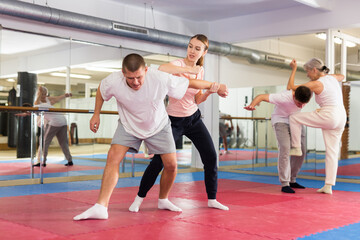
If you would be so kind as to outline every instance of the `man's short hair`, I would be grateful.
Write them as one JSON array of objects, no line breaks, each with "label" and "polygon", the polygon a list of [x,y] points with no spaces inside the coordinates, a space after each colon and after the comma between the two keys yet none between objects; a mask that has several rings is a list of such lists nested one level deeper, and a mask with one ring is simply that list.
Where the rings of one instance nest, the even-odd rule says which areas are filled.
[{"label": "man's short hair", "polygon": [[299,86],[295,91],[295,99],[302,103],[307,103],[309,102],[312,95],[312,93],[310,89],[308,87],[304,86]]},{"label": "man's short hair", "polygon": [[138,70],[142,67],[145,67],[145,62],[143,58],[143,57],[138,54],[133,53],[128,55],[123,59],[122,65],[123,71],[127,71],[134,72]]}]

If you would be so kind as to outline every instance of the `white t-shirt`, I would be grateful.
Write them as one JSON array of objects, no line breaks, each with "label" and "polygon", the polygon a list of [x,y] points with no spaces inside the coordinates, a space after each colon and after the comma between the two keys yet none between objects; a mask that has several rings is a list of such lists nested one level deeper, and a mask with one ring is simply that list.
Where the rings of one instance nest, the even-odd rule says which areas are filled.
[{"label": "white t-shirt", "polygon": [[139,90],[134,90],[128,86],[122,72],[114,72],[101,81],[100,90],[102,97],[106,101],[113,97],[117,100],[117,104],[120,120],[126,131],[138,138],[143,139],[148,138],[159,132],[165,127],[169,120],[165,107],[164,100],[166,95],[179,99],[183,97],[188,87],[189,83],[188,79],[171,75],[149,67],[145,75],[144,83]]},{"label": "white t-shirt", "polygon": [[285,123],[289,124],[289,116],[292,114],[301,110],[301,108],[297,107],[293,99],[293,97],[292,90],[287,90],[282,92],[269,95],[269,102],[273,104],[275,104],[275,108],[272,114],[271,119],[272,125],[279,122]]},{"label": "white t-shirt", "polygon": [[[67,121],[65,117],[64,118],[64,114],[55,112],[44,112],[44,117],[45,123],[51,125],[49,126],[59,127],[67,125]],[[46,109],[53,108],[53,107],[50,103],[50,101],[46,98],[47,103],[40,103],[39,105],[35,105],[35,107],[43,108]],[[39,127],[39,122],[40,118],[38,118],[38,125]]]},{"label": "white t-shirt", "polygon": [[323,90],[319,95],[315,94],[315,99],[317,103],[318,103],[320,107],[327,106],[343,106],[343,100],[342,91],[340,87],[340,84],[335,77],[328,75],[325,76],[320,78],[316,81],[320,81],[323,85],[324,89]]}]

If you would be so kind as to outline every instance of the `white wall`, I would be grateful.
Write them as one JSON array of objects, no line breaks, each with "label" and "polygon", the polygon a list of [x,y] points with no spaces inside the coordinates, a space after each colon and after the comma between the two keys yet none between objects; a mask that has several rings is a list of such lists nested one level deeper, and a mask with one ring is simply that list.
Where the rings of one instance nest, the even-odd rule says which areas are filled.
[{"label": "white wall", "polygon": [[[68,115],[70,115],[68,124],[76,123],[78,128],[78,137],[81,138],[112,138],[117,126],[117,122],[120,116],[116,115],[100,114],[100,126],[98,131],[95,135],[91,130],[90,132],[89,122],[92,116],[92,113],[72,113]],[[95,97],[92,98],[70,99],[70,109],[76,109],[93,110],[95,105]],[[117,111],[117,106],[116,102],[114,98],[113,98],[108,101],[104,102],[102,110],[107,111]]]},{"label": "white wall", "polygon": [[358,82],[352,82],[351,84],[350,97],[350,109],[349,113],[350,117],[349,126],[350,133],[349,142],[349,150],[354,151],[360,151],[360,143],[359,139],[360,129],[360,111],[359,113],[360,105],[360,81]]}]

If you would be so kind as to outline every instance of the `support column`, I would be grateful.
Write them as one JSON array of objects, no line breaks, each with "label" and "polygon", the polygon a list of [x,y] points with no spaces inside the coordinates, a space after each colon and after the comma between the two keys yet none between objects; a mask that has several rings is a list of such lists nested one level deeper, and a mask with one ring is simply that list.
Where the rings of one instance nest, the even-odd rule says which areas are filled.
[{"label": "support column", "polygon": [[[65,93],[70,93],[70,89],[71,87],[70,82],[70,78],[71,70],[70,66],[67,66],[66,69],[66,78],[65,89]],[[65,98],[65,108],[70,108],[70,98]]]},{"label": "support column", "polygon": [[330,73],[334,73],[334,69],[335,65],[334,61],[335,61],[334,42],[334,36],[333,31],[332,29],[328,29],[326,33],[327,35],[326,41],[326,45],[325,52],[326,50],[325,57],[325,64],[330,70],[329,74]]}]

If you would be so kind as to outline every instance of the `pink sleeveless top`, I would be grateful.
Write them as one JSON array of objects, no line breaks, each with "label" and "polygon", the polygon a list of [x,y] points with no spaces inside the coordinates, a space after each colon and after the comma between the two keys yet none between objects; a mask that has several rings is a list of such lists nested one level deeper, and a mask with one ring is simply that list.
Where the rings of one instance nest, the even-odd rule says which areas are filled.
[{"label": "pink sleeveless top", "polygon": [[[167,111],[168,115],[176,117],[186,117],[190,116],[195,113],[198,109],[198,107],[196,103],[195,102],[195,95],[201,90],[190,88],[188,88],[183,98],[179,100],[169,97],[169,103],[167,107]],[[182,74],[175,74],[173,75],[184,77],[190,79],[200,79],[202,80],[204,75],[204,71],[203,67],[202,67],[199,73],[196,75],[186,73]],[[179,66],[185,67],[186,65],[183,58],[172,62],[170,63]]]}]

